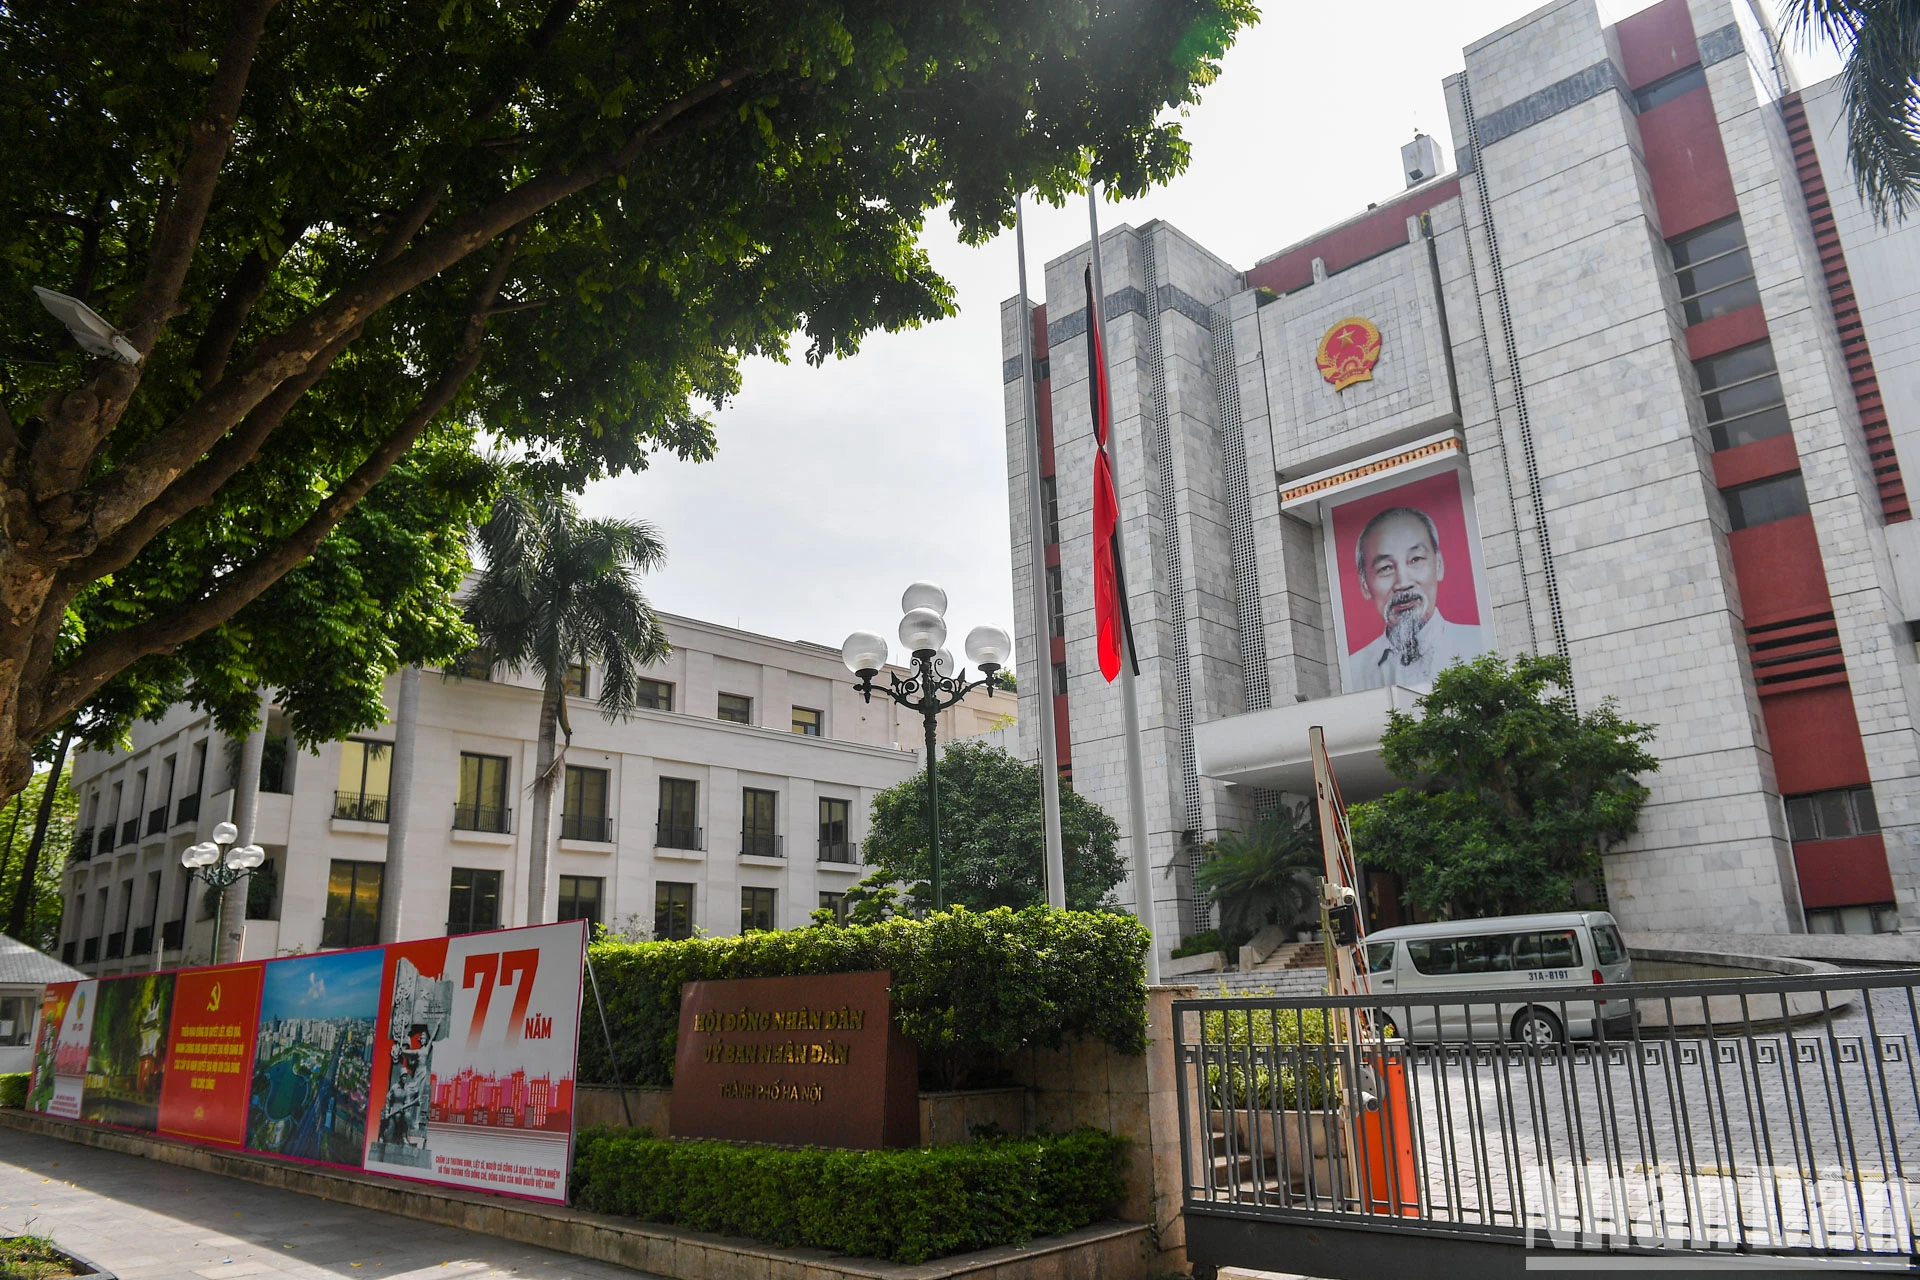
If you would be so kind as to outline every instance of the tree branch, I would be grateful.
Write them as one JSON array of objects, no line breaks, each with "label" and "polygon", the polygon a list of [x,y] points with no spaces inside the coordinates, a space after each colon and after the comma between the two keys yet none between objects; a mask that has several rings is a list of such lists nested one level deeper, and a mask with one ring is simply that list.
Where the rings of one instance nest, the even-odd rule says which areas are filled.
[{"label": "tree branch", "polygon": [[266,244],[261,244],[244,260],[208,321],[192,360],[192,366],[200,375],[199,386],[203,389],[213,386],[220,380],[234,344],[248,316],[270,282],[274,271],[287,252],[305,233],[311,222],[309,215],[297,214],[286,219],[278,252],[270,252]]}]

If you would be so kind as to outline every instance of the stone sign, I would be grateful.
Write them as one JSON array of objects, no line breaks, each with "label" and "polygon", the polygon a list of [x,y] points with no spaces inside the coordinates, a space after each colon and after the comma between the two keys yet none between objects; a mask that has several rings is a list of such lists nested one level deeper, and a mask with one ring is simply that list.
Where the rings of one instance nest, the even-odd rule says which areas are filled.
[{"label": "stone sign", "polygon": [[891,1018],[889,971],[844,974],[690,982],[683,987],[670,1122],[671,1136],[853,1148],[918,1146],[919,1130],[916,1050]]}]

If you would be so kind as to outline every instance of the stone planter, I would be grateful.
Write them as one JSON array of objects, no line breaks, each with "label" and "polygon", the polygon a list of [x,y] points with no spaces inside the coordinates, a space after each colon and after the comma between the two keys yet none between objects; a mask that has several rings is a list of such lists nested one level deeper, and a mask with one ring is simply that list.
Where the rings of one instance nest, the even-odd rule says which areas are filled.
[{"label": "stone planter", "polygon": [[1340,1194],[1335,1184],[1332,1163],[1334,1145],[1342,1141],[1342,1126],[1338,1113],[1260,1110],[1255,1112],[1237,1111],[1234,1116],[1241,1153],[1252,1153],[1256,1139],[1259,1152],[1273,1167],[1277,1177],[1283,1170],[1293,1191],[1317,1195]]}]

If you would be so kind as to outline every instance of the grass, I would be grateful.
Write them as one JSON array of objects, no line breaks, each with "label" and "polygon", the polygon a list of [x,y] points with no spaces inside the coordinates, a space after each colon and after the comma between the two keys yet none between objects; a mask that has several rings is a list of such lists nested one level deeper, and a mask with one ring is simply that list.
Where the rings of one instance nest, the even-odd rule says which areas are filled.
[{"label": "grass", "polygon": [[49,1237],[22,1234],[9,1237],[0,1237],[0,1276],[12,1280],[64,1280],[75,1275],[72,1260],[57,1248]]}]

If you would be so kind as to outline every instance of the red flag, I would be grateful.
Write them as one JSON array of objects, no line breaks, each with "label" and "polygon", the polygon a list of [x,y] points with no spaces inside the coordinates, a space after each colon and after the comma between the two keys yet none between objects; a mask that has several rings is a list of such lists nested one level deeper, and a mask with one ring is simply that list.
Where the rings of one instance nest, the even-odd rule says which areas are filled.
[{"label": "red flag", "polygon": [[1095,303],[1091,267],[1085,273],[1088,308],[1088,337],[1092,418],[1097,445],[1093,482],[1093,586],[1097,653],[1101,672],[1110,684],[1119,675],[1123,658],[1121,635],[1123,607],[1119,582],[1118,537],[1118,501],[1107,453],[1112,414],[1104,357],[1103,320]]}]

